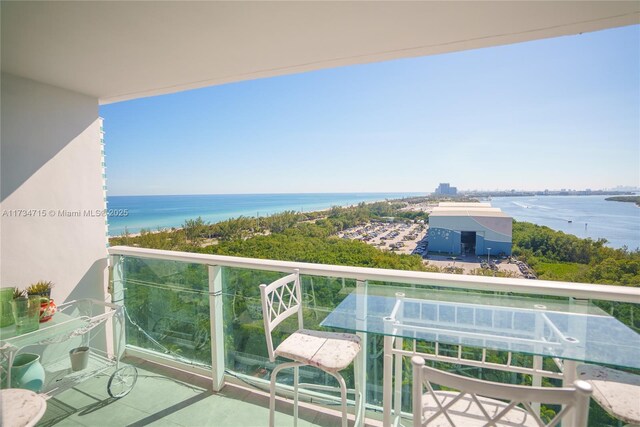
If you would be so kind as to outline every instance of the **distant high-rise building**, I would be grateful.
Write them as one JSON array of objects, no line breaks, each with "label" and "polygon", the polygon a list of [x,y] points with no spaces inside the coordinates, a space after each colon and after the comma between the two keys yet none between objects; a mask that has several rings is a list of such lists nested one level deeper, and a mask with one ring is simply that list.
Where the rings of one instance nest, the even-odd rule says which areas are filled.
[{"label": "distant high-rise building", "polygon": [[438,195],[449,195],[453,196],[457,195],[457,187],[451,187],[449,183],[440,183],[438,187],[435,190],[435,194]]}]

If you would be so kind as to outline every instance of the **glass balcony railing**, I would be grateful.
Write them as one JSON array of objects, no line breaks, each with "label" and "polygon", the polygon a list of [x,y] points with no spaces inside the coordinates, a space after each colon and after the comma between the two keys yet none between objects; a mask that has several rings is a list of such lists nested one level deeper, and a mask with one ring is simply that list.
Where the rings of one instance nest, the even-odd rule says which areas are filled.
[{"label": "glass balcony railing", "polygon": [[[532,295],[561,303],[578,298],[591,301],[638,333],[640,318],[638,290],[621,287],[566,283],[560,288],[558,283],[386,270],[249,259],[122,247],[111,247],[112,281],[114,301],[124,303],[127,318],[126,349],[173,363],[210,372],[213,377],[237,380],[268,390],[268,380],[274,365],[268,359],[263,324],[259,285],[271,282],[298,268],[301,274],[305,329],[322,329],[321,323],[359,286],[408,288],[434,294],[441,290],[463,295],[471,290],[488,295]],[[554,358],[494,349],[424,341],[404,340],[401,351],[427,354],[433,366],[486,380],[530,385],[561,386],[561,367]],[[363,334],[367,343],[363,346],[365,365],[365,401],[369,417],[381,410],[383,398],[383,335]],[[408,358],[404,358],[406,365],[402,372],[401,410],[408,415],[411,410],[411,371]],[[301,368],[301,382],[335,386],[333,378],[314,368]],[[589,425],[618,425],[616,421],[593,403]],[[316,403],[332,406],[337,404],[336,394],[307,391],[305,395]],[[280,326],[276,342],[297,328],[296,322]],[[342,371],[349,389],[355,386],[354,369]],[[292,374],[284,371],[278,377],[279,384],[293,384]],[[541,408],[551,414],[559,409],[551,406]]]},{"label": "glass balcony railing", "polygon": [[160,260],[128,257],[122,260],[124,295],[123,303],[127,317],[126,328],[127,345],[176,356],[182,360],[211,367],[211,353],[210,314],[208,284],[208,273],[206,265]]}]

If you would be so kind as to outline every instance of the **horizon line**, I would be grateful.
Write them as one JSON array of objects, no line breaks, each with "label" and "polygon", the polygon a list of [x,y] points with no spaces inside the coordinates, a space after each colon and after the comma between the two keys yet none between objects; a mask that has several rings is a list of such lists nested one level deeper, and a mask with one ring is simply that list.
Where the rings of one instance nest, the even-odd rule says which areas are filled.
[{"label": "horizon line", "polygon": [[[107,197],[142,197],[165,196],[210,196],[245,195],[302,195],[313,194],[317,195],[336,194],[346,195],[351,194],[424,194],[425,196],[434,195],[434,191],[363,191],[341,192],[334,192],[329,191],[325,192],[275,192],[271,193],[267,192],[229,193],[194,193],[172,194],[107,194]],[[618,191],[622,192],[627,191],[636,192],[640,191],[640,187],[626,186],[618,186],[625,189],[614,188],[586,189],[537,189],[533,190],[515,189],[490,189],[458,190],[459,196],[465,193],[514,192],[518,193],[529,192],[546,192],[544,191],[555,192],[566,191],[570,192],[591,191],[595,192],[604,191]]]},{"label": "horizon line", "polygon": [[168,194],[107,194],[107,197],[111,196],[116,197],[137,197],[160,196],[201,196],[224,195],[291,195],[320,194],[345,194],[343,195],[352,194],[429,194],[432,192],[410,191],[355,191],[353,192],[291,192],[257,193],[212,193]]}]

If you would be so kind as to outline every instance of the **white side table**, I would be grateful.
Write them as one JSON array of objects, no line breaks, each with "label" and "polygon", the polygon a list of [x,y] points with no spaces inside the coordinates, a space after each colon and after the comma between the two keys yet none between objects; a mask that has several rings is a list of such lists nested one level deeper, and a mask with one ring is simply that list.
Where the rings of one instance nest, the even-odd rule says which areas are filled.
[{"label": "white side table", "polygon": [[0,391],[0,403],[1,421],[0,425],[4,427],[29,427],[33,426],[41,419],[45,412],[47,407],[46,400],[40,395],[32,391],[23,389],[4,389]]},{"label": "white side table", "polygon": [[640,376],[607,368],[594,365],[585,364],[578,366],[577,370],[578,378],[586,381],[592,385],[593,389],[592,397],[608,413],[618,419],[633,425],[640,425]]}]

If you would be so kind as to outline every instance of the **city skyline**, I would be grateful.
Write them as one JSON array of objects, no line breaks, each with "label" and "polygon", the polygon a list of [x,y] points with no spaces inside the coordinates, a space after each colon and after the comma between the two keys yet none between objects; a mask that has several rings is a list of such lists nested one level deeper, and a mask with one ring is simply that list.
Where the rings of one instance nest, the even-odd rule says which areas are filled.
[{"label": "city skyline", "polygon": [[441,182],[450,182],[460,189],[516,189],[525,191],[568,188],[593,189],[640,185],[640,66],[640,29],[636,26],[470,51],[332,69],[224,85],[102,106],[99,113],[105,118],[108,191],[110,195],[402,192],[431,192]]},{"label": "city skyline", "polygon": [[[640,192],[640,186],[618,186],[610,188],[536,188],[529,189],[507,188],[483,188],[457,189],[458,194],[473,193],[494,192],[539,193],[547,191],[551,193],[562,192],[570,192],[570,193],[591,191],[596,193],[601,192]],[[125,196],[186,196],[231,195],[243,195],[298,194],[352,194],[356,193],[367,194],[401,193],[412,194],[435,194],[434,189],[425,189],[414,191],[390,191],[386,192],[370,191],[346,192],[337,191],[333,192],[281,192],[261,193],[257,192],[243,193],[191,193],[169,194],[109,194],[114,197]]]}]

